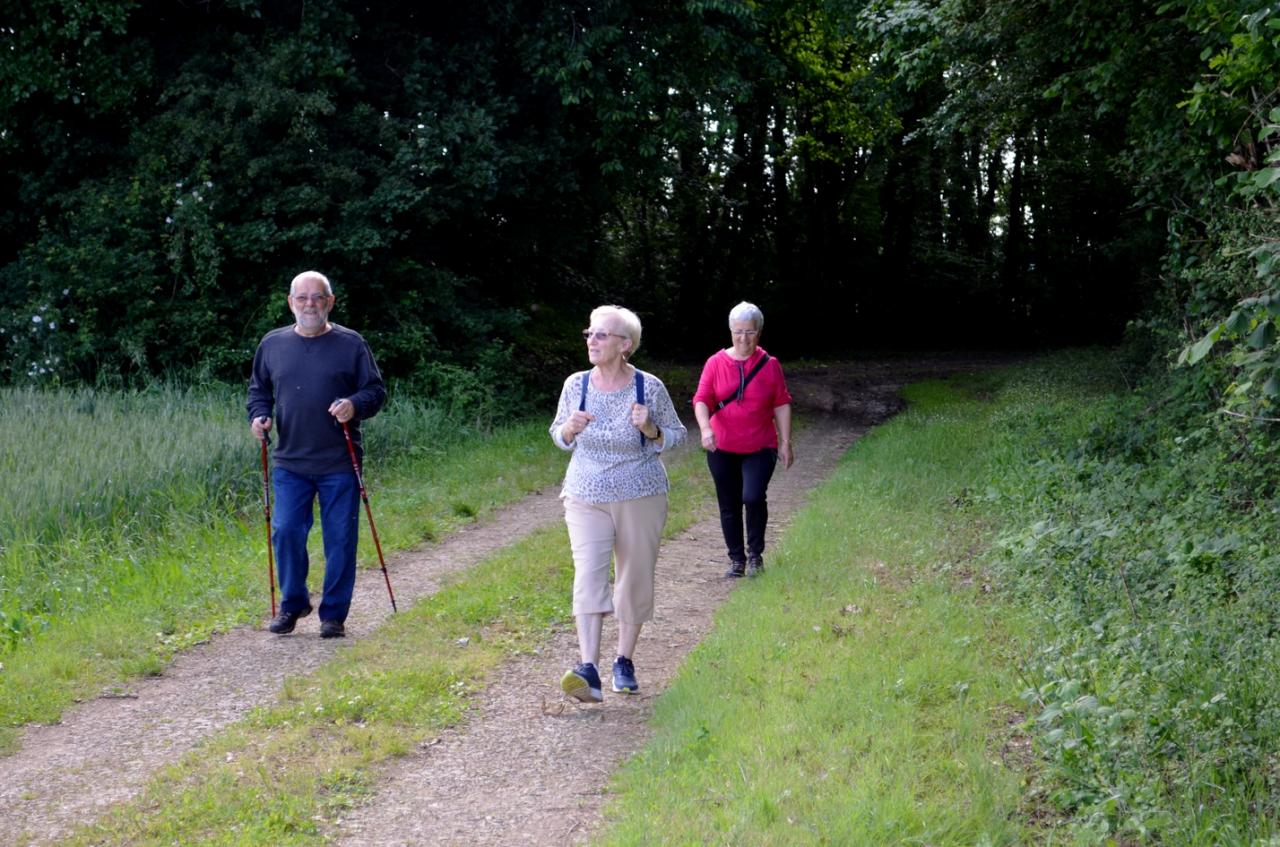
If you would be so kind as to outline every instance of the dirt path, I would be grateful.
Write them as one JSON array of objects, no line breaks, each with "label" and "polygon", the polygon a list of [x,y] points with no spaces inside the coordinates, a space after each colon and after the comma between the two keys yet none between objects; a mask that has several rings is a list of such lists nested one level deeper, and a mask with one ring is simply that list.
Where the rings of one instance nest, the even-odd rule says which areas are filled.
[{"label": "dirt path", "polygon": [[[0,844],[54,843],[76,825],[93,819],[105,807],[134,797],[157,770],[177,759],[205,739],[279,694],[284,677],[306,674],[329,660],[343,641],[318,639],[318,619],[313,615],[300,620],[294,637],[270,637],[263,628],[239,628],[181,655],[160,677],[135,681],[125,695],[104,696],[69,710],[59,724],[28,727],[22,734],[19,751],[0,760]],[[465,527],[440,544],[394,557],[388,565],[401,609],[438,589],[446,576],[468,568],[534,530],[563,520],[557,486],[527,497],[478,524]],[[377,628],[391,612],[381,574],[366,571],[358,581],[347,628],[349,638],[359,638]]]},{"label": "dirt path", "polygon": [[[560,701],[557,679],[577,652],[572,628],[566,627],[533,658],[520,657],[519,678],[540,681],[527,687],[493,686],[479,697],[470,720],[425,749],[386,768],[378,797],[346,820],[332,822],[331,836],[344,845],[542,843],[582,842],[598,822],[608,773],[645,742],[653,699],[664,690],[683,657],[709,630],[714,610],[732,590],[750,590],[750,583],[721,580],[723,551],[717,522],[709,516],[664,545],[660,556],[657,617],[646,629],[635,657],[643,693],[633,698],[607,694],[604,707],[575,708]],[[135,797],[153,774],[280,691],[282,667],[292,676],[319,668],[340,645],[316,639],[314,615],[299,623],[300,638],[270,638],[260,629],[237,629],[183,655],[159,678],[137,681],[125,696],[105,696],[70,710],[60,724],[25,729],[17,752],[0,760],[0,844],[54,844],[75,825],[93,819],[106,807]],[[772,542],[809,491],[833,469],[840,454],[859,435],[897,410],[899,387],[915,379],[984,366],[989,359],[920,359],[789,370],[788,381],[807,425],[798,437],[796,466],[776,474],[770,488]],[[532,531],[563,520],[556,487],[528,497],[434,546],[396,556],[389,564],[401,607],[437,590],[446,576],[467,568]],[[366,576],[359,581],[347,632],[353,638],[368,634],[390,614],[382,581]],[[615,636],[607,625],[604,644]]]}]

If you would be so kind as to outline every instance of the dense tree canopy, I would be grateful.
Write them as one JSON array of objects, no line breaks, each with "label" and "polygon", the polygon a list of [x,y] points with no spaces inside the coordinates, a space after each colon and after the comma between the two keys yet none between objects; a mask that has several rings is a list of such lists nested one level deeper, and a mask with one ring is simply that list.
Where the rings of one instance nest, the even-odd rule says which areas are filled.
[{"label": "dense tree canopy", "polygon": [[[0,147],[7,201],[0,210],[0,377],[12,381],[127,380],[175,370],[238,379],[260,333],[285,320],[283,285],[308,266],[329,272],[340,294],[338,319],[368,334],[388,372],[426,385],[471,383],[513,390],[563,358],[588,307],[606,301],[632,305],[646,320],[647,346],[665,355],[700,354],[719,342],[726,308],[747,297],[769,313],[771,339],[794,354],[866,347],[998,346],[1113,339],[1137,316],[1171,349],[1212,328],[1213,341],[1236,336],[1264,386],[1277,367],[1273,291],[1276,266],[1274,139],[1280,15],[1254,2],[1109,3],[1102,0],[599,0],[595,3],[506,0],[421,9],[413,4],[307,3],[7,0],[0,36]],[[1226,268],[1243,251],[1261,263]],[[1254,298],[1223,325],[1235,302]]]}]

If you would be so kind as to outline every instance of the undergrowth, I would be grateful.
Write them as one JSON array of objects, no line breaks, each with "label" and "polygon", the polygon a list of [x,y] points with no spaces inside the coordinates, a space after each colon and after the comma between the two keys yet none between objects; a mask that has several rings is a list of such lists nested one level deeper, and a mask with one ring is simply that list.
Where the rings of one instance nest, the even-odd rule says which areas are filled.
[{"label": "undergrowth", "polygon": [[1007,589],[1036,609],[1042,624],[1023,695],[1050,771],[1053,800],[1072,818],[1079,843],[1126,842],[1197,845],[1275,843],[1280,812],[1280,663],[1276,633],[1280,620],[1280,502],[1276,498],[1280,436],[1274,424],[1230,418],[1183,371],[1147,379],[1137,391],[1116,390],[1091,375],[1108,373],[1106,352],[1087,357],[1059,356],[1011,374],[1005,392],[1011,401],[995,424],[1001,434],[980,499],[998,512],[1005,527],[989,560]]}]

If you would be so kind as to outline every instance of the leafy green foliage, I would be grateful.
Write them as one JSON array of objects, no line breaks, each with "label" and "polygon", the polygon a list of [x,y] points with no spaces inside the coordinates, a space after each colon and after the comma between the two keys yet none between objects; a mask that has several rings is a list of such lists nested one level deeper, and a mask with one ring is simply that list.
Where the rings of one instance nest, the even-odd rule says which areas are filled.
[{"label": "leafy green foliage", "polygon": [[[36,334],[24,322],[0,335],[0,379],[10,382],[135,382],[171,370],[238,379],[258,336],[289,318],[280,300],[286,280],[308,266],[328,271],[340,291],[336,319],[368,334],[387,372],[431,385],[440,373],[473,369],[502,392],[553,382],[574,352],[571,337],[553,342],[562,315],[621,301],[649,318],[652,343],[675,353],[707,350],[727,305],[748,294],[766,308],[779,343],[815,347],[834,342],[800,330],[814,301],[846,313],[863,339],[896,339],[900,280],[910,278],[913,295],[942,305],[920,316],[917,331],[947,341],[994,332],[1011,341],[1115,330],[1149,280],[1161,221],[1144,222],[1129,206],[1132,181],[1112,178],[1137,125],[1187,88],[1183,65],[1152,78],[1151,55],[1174,54],[1169,20],[1149,25],[1131,9],[1041,1],[1032,15],[1013,3],[765,3],[609,0],[591,5],[485,2],[446,12],[323,1],[293,7],[244,1],[211,6],[42,0],[7,37],[25,58],[8,69],[16,94],[3,102],[14,202],[0,212],[0,292],[18,315],[52,317]],[[1065,20],[1087,36],[1071,40],[1038,26],[1039,20]],[[1145,104],[1127,123],[1124,103]]]},{"label": "leafy green foliage", "polygon": [[1026,370],[1008,389],[1014,411],[1003,422],[1005,445],[995,456],[984,499],[1002,513],[1006,528],[991,559],[1005,584],[1038,608],[1043,619],[1042,647],[1028,657],[1025,698],[1044,758],[1052,764],[1053,798],[1088,838],[1135,838],[1169,844],[1246,843],[1275,834],[1274,741],[1280,731],[1280,669],[1275,650],[1280,609],[1275,586],[1280,568],[1273,541],[1280,528],[1280,491],[1273,470],[1280,455],[1280,438],[1273,427],[1215,415],[1213,399],[1195,386],[1194,373],[1180,371],[1133,394],[1106,397],[1106,386],[1082,384],[1067,373],[1105,372],[1103,365],[1076,362]]},{"label": "leafy green foliage", "polygon": [[1208,245],[1200,252],[1204,260],[1181,271],[1180,278],[1195,285],[1190,302],[1197,311],[1192,328],[1208,327],[1196,342],[1185,345],[1178,357],[1178,364],[1211,369],[1220,387],[1223,409],[1230,414],[1275,418],[1274,411],[1280,404],[1280,289],[1275,286],[1278,241],[1266,234],[1277,218],[1274,209],[1259,206],[1242,212],[1223,213],[1209,230]]}]

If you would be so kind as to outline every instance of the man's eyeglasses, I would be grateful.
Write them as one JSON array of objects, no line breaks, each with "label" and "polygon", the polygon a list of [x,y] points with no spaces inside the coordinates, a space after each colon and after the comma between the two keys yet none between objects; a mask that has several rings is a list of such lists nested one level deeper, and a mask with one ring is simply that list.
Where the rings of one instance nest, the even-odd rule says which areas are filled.
[{"label": "man's eyeglasses", "polygon": [[585,341],[589,341],[594,340],[598,342],[602,342],[611,336],[622,338],[626,338],[626,336],[601,330],[584,330],[581,335]]},{"label": "man's eyeglasses", "polygon": [[298,304],[307,304],[308,302],[314,304],[321,304],[328,300],[333,295],[323,294],[297,295],[291,295],[291,299]]},{"label": "man's eyeglasses", "polygon": [[731,335],[738,337],[753,337],[758,334],[758,330],[752,329],[750,330],[731,330]]}]

